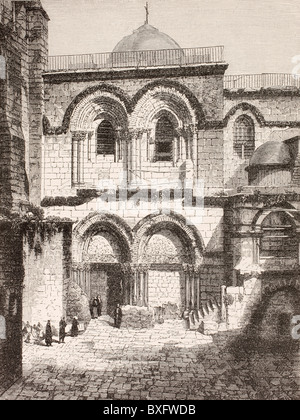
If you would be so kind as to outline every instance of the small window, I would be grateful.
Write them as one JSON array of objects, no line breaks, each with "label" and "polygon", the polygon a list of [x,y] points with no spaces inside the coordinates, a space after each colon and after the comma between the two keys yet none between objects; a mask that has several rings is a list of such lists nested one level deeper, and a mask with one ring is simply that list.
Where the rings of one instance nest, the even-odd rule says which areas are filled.
[{"label": "small window", "polygon": [[260,256],[264,258],[269,257],[279,258],[281,257],[298,258],[298,244],[294,229],[288,216],[283,212],[273,212],[265,218],[262,224],[263,235],[261,239]]},{"label": "small window", "polygon": [[166,117],[162,117],[158,120],[156,128],[155,145],[155,161],[172,161],[173,157],[173,151],[174,129],[172,122]]},{"label": "small window", "polygon": [[251,118],[245,115],[244,115],[236,119],[234,126],[234,151],[235,155],[236,155],[242,159],[250,159],[255,149],[255,131],[254,124]]},{"label": "small window", "polygon": [[100,155],[115,155],[116,144],[116,140],[115,131],[112,125],[109,121],[104,120],[99,126],[97,132],[97,154]]}]

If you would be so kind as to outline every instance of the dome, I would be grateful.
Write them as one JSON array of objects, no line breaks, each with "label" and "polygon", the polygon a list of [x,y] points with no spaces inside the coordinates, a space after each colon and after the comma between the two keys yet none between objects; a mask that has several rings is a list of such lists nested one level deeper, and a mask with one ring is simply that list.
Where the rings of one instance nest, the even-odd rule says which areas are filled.
[{"label": "dome", "polygon": [[268,141],[258,148],[257,148],[252,157],[249,164],[249,169],[254,167],[265,166],[288,166],[292,164],[293,160],[290,150],[287,144],[283,142],[273,141]]},{"label": "dome", "polygon": [[116,46],[113,51],[115,53],[131,51],[153,50],[172,49],[181,49],[177,42],[167,35],[161,32],[156,28],[146,23],[136,30],[130,35],[123,38]]}]

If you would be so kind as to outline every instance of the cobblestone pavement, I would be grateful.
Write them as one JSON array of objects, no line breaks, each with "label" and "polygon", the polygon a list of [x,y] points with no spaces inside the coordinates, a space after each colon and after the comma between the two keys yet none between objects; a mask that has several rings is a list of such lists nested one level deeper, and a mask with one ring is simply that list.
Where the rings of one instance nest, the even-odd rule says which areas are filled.
[{"label": "cobblestone pavement", "polygon": [[300,354],[298,350],[285,349],[280,352],[252,349],[242,345],[240,339],[228,346],[229,342],[233,340],[232,334],[224,333],[214,337],[207,337],[192,331],[187,332],[175,327],[172,323],[167,323],[152,330],[135,331],[117,330],[100,320],[93,320],[84,334],[76,338],[67,337],[66,344],[54,344],[51,348],[28,344],[24,346],[24,367],[23,378],[13,385],[0,399],[5,400],[49,400],[118,399],[142,400],[239,399],[300,399]]}]

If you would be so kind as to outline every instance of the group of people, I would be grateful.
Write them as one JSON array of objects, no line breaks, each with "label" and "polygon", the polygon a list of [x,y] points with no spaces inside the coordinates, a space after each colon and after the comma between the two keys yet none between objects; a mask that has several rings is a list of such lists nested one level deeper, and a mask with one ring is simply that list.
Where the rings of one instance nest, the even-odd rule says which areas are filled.
[{"label": "group of people", "polygon": [[35,342],[39,342],[43,340],[45,336],[44,331],[44,330],[41,324],[39,323],[36,325],[35,323],[32,327],[28,321],[23,327],[22,333],[23,335],[23,340],[27,343]]},{"label": "group of people", "polygon": [[100,295],[97,296],[91,299],[90,304],[90,311],[92,319],[96,319],[102,315],[102,300]]},{"label": "group of people", "polygon": [[[67,334],[66,331],[67,324],[65,318],[60,319],[59,328],[59,344],[64,343],[65,343],[65,338]],[[47,347],[48,347],[52,346],[53,340],[53,331],[50,319],[47,323],[45,335],[45,342]],[[73,319],[71,329],[71,337],[77,337],[79,334],[79,322],[77,317],[75,316]]]},{"label": "group of people", "polygon": [[[28,321],[23,328],[23,338],[26,343],[37,342],[35,343],[40,343],[45,340],[46,347],[51,347],[53,342],[53,333],[54,329],[52,325],[50,320],[47,321],[45,331],[40,323],[36,325],[31,326]],[[102,298],[98,295],[91,300],[90,305],[90,309],[92,318],[95,319],[102,315]],[[64,343],[67,334],[66,330],[67,326],[66,318],[62,317],[59,323],[59,344]],[[122,318],[122,310],[120,304],[117,304],[114,313],[114,328],[121,328]],[[79,334],[79,322],[77,317],[75,316],[72,321],[72,324],[70,332],[71,337],[77,337]]]},{"label": "group of people", "polygon": [[[52,325],[50,319],[46,325],[45,331],[40,322],[36,325],[31,326],[28,321],[23,328],[23,338],[26,343],[32,343],[41,344],[44,340],[47,347],[52,346],[54,333],[54,329]],[[59,343],[65,343],[65,338],[67,334],[66,330],[67,328],[67,323],[65,318],[62,318],[59,323]],[[76,316],[73,319],[70,333],[71,337],[77,337],[79,333],[79,322]]]},{"label": "group of people", "polygon": [[[100,295],[98,295],[91,299],[90,304],[90,312],[92,319],[96,319],[102,316],[102,300]],[[114,326],[115,328],[119,328],[121,327],[122,317],[123,316],[122,311],[120,304],[117,304],[114,311]]]}]

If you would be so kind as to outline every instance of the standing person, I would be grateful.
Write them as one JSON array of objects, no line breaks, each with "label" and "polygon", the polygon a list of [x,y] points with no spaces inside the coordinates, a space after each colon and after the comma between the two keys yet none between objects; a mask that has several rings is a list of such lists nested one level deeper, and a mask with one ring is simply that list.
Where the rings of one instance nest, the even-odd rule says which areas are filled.
[{"label": "standing person", "polygon": [[90,313],[92,320],[93,318],[93,303],[94,299],[92,298],[91,297],[89,304]]},{"label": "standing person", "polygon": [[59,343],[64,343],[65,338],[66,336],[66,328],[67,324],[65,320],[65,318],[62,318],[59,324]]},{"label": "standing person", "polygon": [[46,327],[45,338],[45,342],[47,347],[52,346],[53,336],[51,324],[50,319],[47,323]]},{"label": "standing person", "polygon": [[98,303],[97,309],[98,317],[101,317],[102,313],[102,300],[100,295],[98,295],[96,299],[97,299],[97,303]]},{"label": "standing person", "polygon": [[92,318],[94,319],[98,318],[98,301],[96,296],[93,300],[92,305]]},{"label": "standing person", "polygon": [[114,312],[114,327],[116,328],[120,328],[122,320],[122,310],[120,306],[120,304],[117,304],[116,308]]},{"label": "standing person", "polygon": [[72,323],[71,332],[71,336],[73,337],[77,337],[79,333],[79,325],[78,318],[75,316],[73,319]]}]

